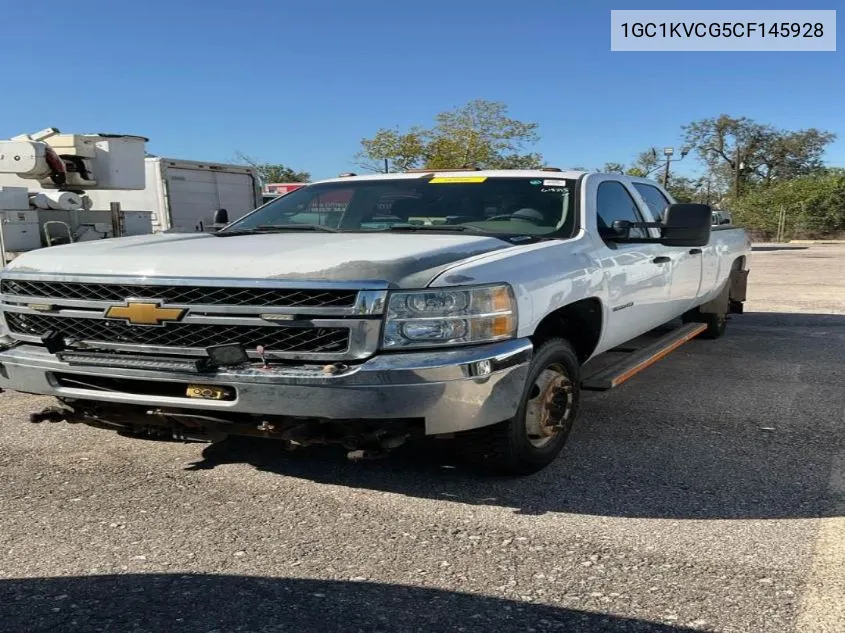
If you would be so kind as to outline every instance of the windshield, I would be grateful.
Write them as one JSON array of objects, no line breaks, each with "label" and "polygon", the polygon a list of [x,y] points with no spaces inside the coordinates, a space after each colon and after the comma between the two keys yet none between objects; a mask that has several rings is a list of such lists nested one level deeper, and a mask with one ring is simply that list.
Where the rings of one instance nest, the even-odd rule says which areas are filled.
[{"label": "windshield", "polygon": [[492,178],[477,176],[454,176],[433,178],[428,177],[321,183],[305,186],[278,198],[237,221],[217,234],[240,233],[246,231],[329,230],[346,232],[400,230],[464,231],[482,233],[532,235],[556,234],[568,237],[574,232],[575,222],[573,207],[575,181],[570,179]]}]

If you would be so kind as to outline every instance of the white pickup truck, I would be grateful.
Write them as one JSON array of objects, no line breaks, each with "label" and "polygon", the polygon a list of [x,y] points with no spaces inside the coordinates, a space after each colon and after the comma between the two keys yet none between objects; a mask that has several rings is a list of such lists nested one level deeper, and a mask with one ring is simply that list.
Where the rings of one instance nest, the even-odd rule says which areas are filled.
[{"label": "white pickup truck", "polygon": [[[742,312],[751,241],[741,227],[712,227],[710,207],[677,203],[653,181],[619,175],[546,169],[489,171],[450,170],[344,177],[312,183],[266,204],[215,233],[149,235],[58,246],[23,254],[0,273],[3,327],[0,333],[0,388],[58,397],[59,405],[31,417],[81,422],[137,436],[163,434],[177,439],[214,441],[233,434],[282,439],[290,445],[339,442],[352,451],[385,451],[414,436],[441,436],[461,441],[461,454],[499,471],[527,475],[553,462],[566,442],[579,407],[583,363],[678,318],[687,324],[650,358],[693,336],[720,337],[730,312]],[[626,375],[649,363],[642,359],[625,370]]]}]

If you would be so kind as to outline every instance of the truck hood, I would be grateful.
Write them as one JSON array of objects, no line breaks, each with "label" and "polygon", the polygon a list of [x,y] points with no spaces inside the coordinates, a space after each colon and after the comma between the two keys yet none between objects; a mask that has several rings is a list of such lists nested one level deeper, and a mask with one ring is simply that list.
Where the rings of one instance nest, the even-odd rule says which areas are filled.
[{"label": "truck hood", "polygon": [[206,233],[188,234],[160,234],[90,241],[39,249],[22,254],[9,264],[8,271],[73,275],[110,275],[154,277],[236,278],[352,282],[366,281],[385,282],[392,287],[424,287],[438,274],[457,262],[512,246],[505,241],[490,237],[427,233],[313,233],[292,232],[219,237]]}]

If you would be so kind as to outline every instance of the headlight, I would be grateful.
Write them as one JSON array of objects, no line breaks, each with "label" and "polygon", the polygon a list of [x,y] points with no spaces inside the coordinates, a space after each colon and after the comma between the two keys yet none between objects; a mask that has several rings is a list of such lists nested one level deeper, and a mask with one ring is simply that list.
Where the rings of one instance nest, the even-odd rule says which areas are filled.
[{"label": "headlight", "polygon": [[488,342],[515,337],[517,326],[517,305],[512,288],[506,284],[485,286],[470,286],[391,293],[388,305],[383,341],[383,348],[435,346]]}]

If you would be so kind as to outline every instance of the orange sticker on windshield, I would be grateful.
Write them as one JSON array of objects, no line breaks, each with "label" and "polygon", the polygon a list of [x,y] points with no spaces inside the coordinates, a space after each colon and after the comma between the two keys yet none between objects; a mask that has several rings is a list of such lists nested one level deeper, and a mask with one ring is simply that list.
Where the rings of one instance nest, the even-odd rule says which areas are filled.
[{"label": "orange sticker on windshield", "polygon": [[433,184],[452,183],[479,183],[483,182],[488,178],[485,176],[473,176],[469,177],[436,177],[429,180],[428,182]]}]

